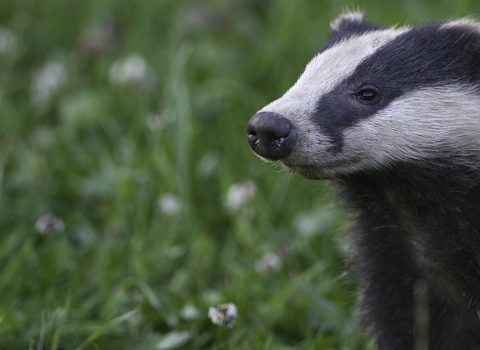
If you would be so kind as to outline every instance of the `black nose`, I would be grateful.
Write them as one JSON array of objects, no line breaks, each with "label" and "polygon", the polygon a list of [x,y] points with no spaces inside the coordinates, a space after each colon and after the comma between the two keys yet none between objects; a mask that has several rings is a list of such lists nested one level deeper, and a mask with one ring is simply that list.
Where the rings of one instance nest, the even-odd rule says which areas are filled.
[{"label": "black nose", "polygon": [[287,118],[280,114],[272,112],[259,112],[251,118],[247,126],[248,142],[253,151],[259,155],[267,159],[276,160],[284,158],[292,152],[297,136],[297,130],[294,124]]}]

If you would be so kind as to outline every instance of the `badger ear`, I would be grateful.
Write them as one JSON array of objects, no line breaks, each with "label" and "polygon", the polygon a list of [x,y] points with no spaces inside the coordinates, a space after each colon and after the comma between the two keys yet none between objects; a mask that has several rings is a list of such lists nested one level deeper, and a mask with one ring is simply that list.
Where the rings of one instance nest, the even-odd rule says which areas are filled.
[{"label": "badger ear", "polygon": [[359,12],[350,12],[341,14],[338,18],[331,22],[330,26],[332,30],[333,34],[337,38],[349,37],[353,35],[363,34],[367,32],[376,30],[381,29],[381,27],[365,20],[363,13]]}]

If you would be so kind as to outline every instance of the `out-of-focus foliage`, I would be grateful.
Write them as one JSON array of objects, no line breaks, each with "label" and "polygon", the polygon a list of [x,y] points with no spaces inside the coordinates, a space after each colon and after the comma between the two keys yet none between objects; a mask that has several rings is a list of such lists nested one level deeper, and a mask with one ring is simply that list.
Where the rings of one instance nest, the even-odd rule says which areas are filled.
[{"label": "out-of-focus foliage", "polygon": [[[257,160],[245,141],[245,126],[250,116],[289,87],[328,36],[328,23],[351,4],[345,1],[237,0],[186,1],[68,0],[0,0],[0,349],[365,349],[369,347],[355,316],[355,283],[344,266],[349,244],[343,233],[347,216],[331,205],[331,190],[323,183],[291,177]],[[480,10],[478,1],[398,0],[381,3],[365,0],[355,4],[373,20],[389,25],[473,15]],[[236,307],[225,322],[230,328],[217,327],[208,317],[209,308],[231,303]]]}]

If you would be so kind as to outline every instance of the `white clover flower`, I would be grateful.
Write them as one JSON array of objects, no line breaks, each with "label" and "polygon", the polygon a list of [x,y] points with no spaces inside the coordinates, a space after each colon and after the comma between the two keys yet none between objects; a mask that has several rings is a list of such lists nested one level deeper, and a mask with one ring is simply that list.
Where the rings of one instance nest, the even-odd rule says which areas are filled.
[{"label": "white clover flower", "polygon": [[226,206],[230,209],[234,211],[240,211],[248,202],[251,199],[255,196],[257,192],[257,186],[253,181],[249,180],[242,183],[235,183],[231,185],[227,193],[226,198]]},{"label": "white clover flower", "polygon": [[181,212],[183,208],[182,202],[179,197],[173,194],[169,193],[162,195],[160,199],[159,200],[159,207],[162,213],[171,216],[175,215]]},{"label": "white clover flower", "polygon": [[163,129],[165,126],[166,122],[162,115],[153,113],[150,113],[145,117],[145,121],[146,125],[151,131],[155,131]]},{"label": "white clover flower", "polygon": [[35,226],[36,231],[41,234],[53,234],[63,232],[65,228],[65,224],[63,220],[54,216],[51,214],[47,214],[42,216],[36,221]]},{"label": "white clover flower", "polygon": [[258,273],[262,275],[267,275],[271,273],[277,272],[281,269],[282,265],[282,261],[278,255],[270,252],[265,254],[255,262],[255,268]]},{"label": "white clover flower", "polygon": [[55,96],[60,90],[63,87],[67,84],[67,78],[65,65],[57,61],[48,61],[36,72],[33,78],[31,86],[31,96],[32,104],[36,107],[43,108],[47,107]]},{"label": "white clover flower", "polygon": [[318,234],[321,223],[315,215],[311,215],[311,213],[301,213],[295,217],[293,225],[297,232],[301,235],[305,237],[310,237]]},{"label": "white clover flower", "polygon": [[214,324],[231,328],[235,323],[238,316],[238,312],[236,306],[232,302],[227,304],[222,304],[215,307],[210,307],[208,312],[208,316]]},{"label": "white clover flower", "polygon": [[220,163],[220,159],[219,155],[215,152],[208,152],[202,156],[198,163],[196,171],[197,175],[203,179],[207,179],[214,175]]},{"label": "white clover flower", "polygon": [[131,54],[131,55],[122,60],[116,60],[110,69],[109,74],[110,82],[114,85],[131,85],[129,84],[138,85],[149,89],[153,83],[153,75],[152,70],[145,59],[140,54]]},{"label": "white clover flower", "polygon": [[333,228],[334,224],[333,224],[336,217],[335,212],[328,208],[324,207],[325,208],[320,208],[306,212],[303,212],[296,215],[293,221],[293,226],[296,232],[300,235],[304,237],[311,237],[323,233],[330,232]]},{"label": "white clover flower", "polygon": [[0,26],[0,55],[13,55],[17,52],[19,44],[17,36],[15,35],[13,31],[6,27]]},{"label": "white clover flower", "polygon": [[198,319],[202,317],[200,311],[195,305],[191,303],[188,303],[184,305],[184,306],[180,311],[180,316],[185,320],[194,320]]}]

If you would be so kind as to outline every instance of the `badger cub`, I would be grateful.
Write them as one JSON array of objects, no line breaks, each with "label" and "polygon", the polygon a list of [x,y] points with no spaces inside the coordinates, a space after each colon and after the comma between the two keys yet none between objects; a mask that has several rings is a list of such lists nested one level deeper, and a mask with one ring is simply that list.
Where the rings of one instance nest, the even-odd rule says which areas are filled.
[{"label": "badger cub", "polygon": [[253,151],[264,160],[280,162],[287,170],[310,179],[329,179],[339,191],[346,204],[355,214],[355,229],[352,238],[355,243],[355,267],[360,284],[362,314],[373,335],[379,349],[414,349],[418,343],[418,329],[415,315],[420,306],[428,311],[428,343],[429,349],[480,349],[480,23],[470,19],[415,27],[387,28],[370,23],[359,13],[349,13],[341,16],[331,24],[332,37],[308,64],[296,83],[281,97],[263,108],[251,118],[247,126],[248,142]]}]

